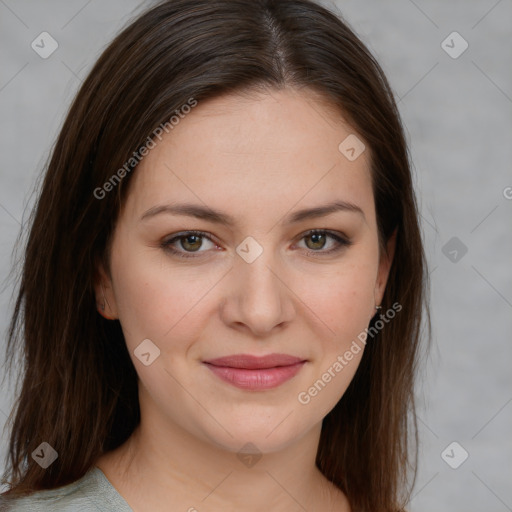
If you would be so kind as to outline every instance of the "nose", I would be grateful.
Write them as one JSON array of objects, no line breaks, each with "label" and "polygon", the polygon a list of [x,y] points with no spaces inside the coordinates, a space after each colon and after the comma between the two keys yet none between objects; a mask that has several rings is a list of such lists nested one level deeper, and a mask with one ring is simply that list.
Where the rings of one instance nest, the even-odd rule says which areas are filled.
[{"label": "nose", "polygon": [[284,267],[272,255],[270,250],[264,250],[262,254],[255,260],[249,263],[240,257],[236,257],[228,279],[224,285],[224,299],[222,303],[221,314],[222,319],[227,325],[240,330],[248,330],[254,335],[260,337],[266,336],[277,329],[281,329],[291,321],[295,314],[292,291],[287,284]]}]

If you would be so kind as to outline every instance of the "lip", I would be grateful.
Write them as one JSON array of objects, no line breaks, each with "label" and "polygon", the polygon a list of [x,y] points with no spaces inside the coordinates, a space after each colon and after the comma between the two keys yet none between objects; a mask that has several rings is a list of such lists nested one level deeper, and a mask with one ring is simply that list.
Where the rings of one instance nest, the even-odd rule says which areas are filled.
[{"label": "lip", "polygon": [[275,388],[287,381],[297,374],[303,366],[306,360],[293,356],[285,354],[271,354],[264,356],[255,356],[247,354],[238,354],[214,359],[203,362],[217,377],[239,388],[250,390],[259,390]]},{"label": "lip", "polygon": [[305,361],[304,359],[286,354],[278,354],[275,353],[263,356],[256,356],[248,354],[237,354],[205,361],[205,363],[220,367],[228,367],[242,369],[266,369],[281,366],[290,366]]}]

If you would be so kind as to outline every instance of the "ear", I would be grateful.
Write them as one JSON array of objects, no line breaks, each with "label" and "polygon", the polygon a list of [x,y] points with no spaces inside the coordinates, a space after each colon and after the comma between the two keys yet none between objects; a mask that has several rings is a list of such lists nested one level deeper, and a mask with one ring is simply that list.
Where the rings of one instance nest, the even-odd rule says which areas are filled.
[{"label": "ear", "polygon": [[106,271],[103,263],[97,263],[94,285],[95,295],[98,313],[106,319],[110,320],[114,320],[118,318],[117,306],[116,303],[112,285],[112,280]]},{"label": "ear", "polygon": [[375,304],[380,305],[383,298],[392,262],[394,257],[396,244],[397,229],[396,227],[386,244],[385,250],[381,252],[377,277],[375,288]]}]

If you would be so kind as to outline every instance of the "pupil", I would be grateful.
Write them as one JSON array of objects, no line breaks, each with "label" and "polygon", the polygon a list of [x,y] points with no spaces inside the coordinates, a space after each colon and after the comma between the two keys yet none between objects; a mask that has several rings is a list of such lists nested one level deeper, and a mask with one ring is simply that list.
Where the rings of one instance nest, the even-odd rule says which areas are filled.
[{"label": "pupil", "polygon": [[[185,237],[185,245],[189,245],[196,246],[194,247],[188,247],[189,250],[190,249],[194,251],[200,248],[200,236],[194,235],[189,235]],[[195,239],[195,244],[194,241],[193,241],[189,244],[189,241]],[[187,247],[184,246],[185,250]]]},{"label": "pupil", "polygon": [[320,247],[316,246],[315,248],[321,248],[323,245],[325,234],[321,234],[315,233],[313,234],[311,234],[310,237],[313,241],[313,244],[320,244]]}]

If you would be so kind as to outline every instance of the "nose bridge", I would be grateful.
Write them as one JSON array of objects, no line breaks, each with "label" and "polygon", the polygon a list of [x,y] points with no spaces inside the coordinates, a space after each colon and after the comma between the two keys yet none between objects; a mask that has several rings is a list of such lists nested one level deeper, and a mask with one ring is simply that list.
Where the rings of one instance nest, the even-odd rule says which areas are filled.
[{"label": "nose bridge", "polygon": [[264,304],[269,304],[279,298],[280,292],[280,282],[276,275],[276,269],[275,258],[268,254],[272,251],[267,251],[266,255],[262,255],[252,263],[239,262],[236,270],[237,276],[241,284],[243,296],[250,302],[254,302]]},{"label": "nose bridge", "polygon": [[279,258],[270,246],[265,247],[254,239],[249,237],[238,246],[233,271],[233,277],[234,283],[230,293],[232,302],[230,320],[244,323],[254,331],[269,331],[275,326],[290,319],[291,307],[290,298],[286,291],[286,287],[283,283],[284,279],[278,275],[284,270],[279,262]]}]

